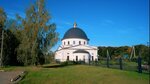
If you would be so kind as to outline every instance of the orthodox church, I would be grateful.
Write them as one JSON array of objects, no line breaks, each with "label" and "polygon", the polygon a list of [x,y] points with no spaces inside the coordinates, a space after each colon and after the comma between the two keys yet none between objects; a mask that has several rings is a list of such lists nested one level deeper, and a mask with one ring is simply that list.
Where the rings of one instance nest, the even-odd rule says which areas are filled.
[{"label": "orthodox church", "polygon": [[72,29],[71,27],[65,34],[61,41],[62,42],[58,49],[56,50],[55,55],[55,60],[60,62],[69,61],[83,61],[87,63],[90,61],[93,61],[98,60],[98,56],[97,54],[98,48],[94,46],[90,46],[89,43],[89,39],[86,34],[81,28],[77,27],[77,25],[75,22]]}]

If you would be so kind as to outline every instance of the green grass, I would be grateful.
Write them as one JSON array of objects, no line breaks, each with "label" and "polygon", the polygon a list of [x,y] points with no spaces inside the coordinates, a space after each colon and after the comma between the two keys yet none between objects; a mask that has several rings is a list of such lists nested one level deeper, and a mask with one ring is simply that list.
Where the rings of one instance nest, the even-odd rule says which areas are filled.
[{"label": "green grass", "polygon": [[[71,66],[60,67],[54,68],[49,68],[35,67],[29,66],[31,67],[8,67],[4,69],[9,70],[27,70],[28,72],[24,79],[19,82],[21,84],[149,84],[149,75],[147,74],[140,74],[136,72],[128,71],[124,71],[115,69],[111,69],[99,67],[94,66],[80,65],[73,65]],[[46,65],[44,66],[48,66],[50,65]]]}]

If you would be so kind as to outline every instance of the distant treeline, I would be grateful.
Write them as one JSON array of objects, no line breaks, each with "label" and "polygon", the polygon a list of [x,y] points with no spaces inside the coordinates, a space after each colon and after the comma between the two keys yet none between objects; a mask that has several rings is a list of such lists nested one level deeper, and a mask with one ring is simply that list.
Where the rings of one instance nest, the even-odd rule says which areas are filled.
[{"label": "distant treeline", "polygon": [[[140,44],[141,45],[136,45],[134,46],[135,54],[135,58],[134,55],[133,47],[127,46],[114,47],[110,47],[109,45],[109,47],[99,46],[98,48],[99,50],[98,51],[99,59],[104,58],[108,57],[107,56],[107,49],[109,53],[111,59],[113,59],[121,57],[125,59],[129,59],[130,61],[130,58],[132,59],[131,60],[134,59],[135,59],[139,56],[141,56],[143,60],[143,62],[145,62],[149,64],[150,64],[150,59],[149,61],[150,57],[149,52],[150,54],[149,47],[148,46]],[[131,52],[133,57],[132,58],[131,58],[131,54]]]}]

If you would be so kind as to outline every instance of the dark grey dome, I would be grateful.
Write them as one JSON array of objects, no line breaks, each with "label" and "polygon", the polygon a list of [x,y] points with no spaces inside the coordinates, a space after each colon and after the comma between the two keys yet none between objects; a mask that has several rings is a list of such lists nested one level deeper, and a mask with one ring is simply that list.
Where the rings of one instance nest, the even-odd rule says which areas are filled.
[{"label": "dark grey dome", "polygon": [[67,31],[64,36],[62,40],[64,39],[73,38],[78,38],[82,39],[89,40],[87,37],[87,36],[83,30],[77,27],[73,28],[72,28]]},{"label": "dark grey dome", "polygon": [[89,55],[89,52],[81,49],[78,50],[73,52],[74,53],[88,53]]}]

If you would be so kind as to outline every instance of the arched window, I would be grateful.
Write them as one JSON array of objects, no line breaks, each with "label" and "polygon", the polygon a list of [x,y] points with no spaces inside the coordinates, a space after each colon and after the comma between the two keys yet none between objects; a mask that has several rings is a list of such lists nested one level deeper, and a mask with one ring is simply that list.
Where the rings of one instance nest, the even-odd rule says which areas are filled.
[{"label": "arched window", "polygon": [[64,44],[65,46],[65,41]]},{"label": "arched window", "polygon": [[70,45],[70,42],[68,40],[68,45]]},{"label": "arched window", "polygon": [[79,45],[81,45],[81,41],[79,41]]},{"label": "arched window", "polygon": [[85,46],[85,42],[84,40],[84,44]]},{"label": "arched window", "polygon": [[75,44],[75,41],[73,41],[73,44]]},{"label": "arched window", "polygon": [[76,61],[78,61],[78,56],[76,56]]},{"label": "arched window", "polygon": [[94,61],[94,56],[92,56],[92,61]]},{"label": "arched window", "polygon": [[67,61],[69,61],[69,56],[67,56]]},{"label": "arched window", "polygon": [[94,53],[90,53],[93,55],[94,55]]}]

